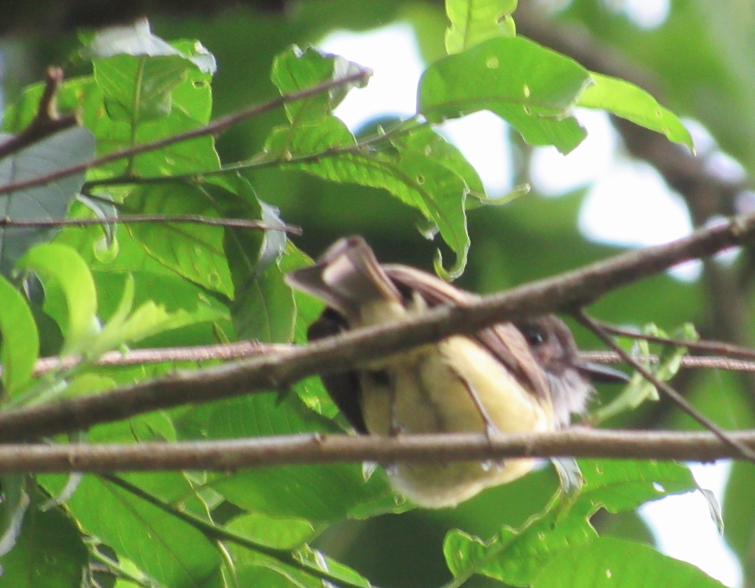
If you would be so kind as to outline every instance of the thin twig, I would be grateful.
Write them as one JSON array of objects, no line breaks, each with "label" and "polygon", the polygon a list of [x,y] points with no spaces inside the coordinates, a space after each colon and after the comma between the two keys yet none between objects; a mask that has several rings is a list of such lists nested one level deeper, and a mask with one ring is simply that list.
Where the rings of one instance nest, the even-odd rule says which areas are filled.
[{"label": "thin twig", "polygon": [[586,315],[581,308],[572,313],[579,322],[594,333],[625,360],[624,361],[643,376],[649,382],[669,397],[675,404],[692,418],[710,431],[718,438],[732,448],[740,452],[740,456],[755,464],[755,451],[735,439],[711,420],[702,414],[682,396],[668,384],[661,381],[629,354],[613,341],[611,337],[601,324]]},{"label": "thin twig", "polygon": [[21,220],[6,218],[0,218],[0,227],[11,228],[34,227],[79,226],[114,224],[157,223],[186,223],[235,228],[242,228],[256,230],[277,230],[299,235],[303,232],[300,227],[284,224],[270,224],[257,220],[213,218],[196,215],[128,215],[130,216],[97,218],[65,219]]},{"label": "thin twig", "polygon": [[355,330],[318,341],[284,354],[261,355],[237,362],[188,372],[179,372],[95,395],[64,399],[54,403],[0,412],[0,441],[14,441],[37,438],[74,430],[84,430],[96,424],[121,420],[145,412],[251,393],[284,389],[306,376],[352,369],[366,362],[456,334],[470,333],[497,322],[524,318],[581,305],[617,288],[667,269],[676,263],[713,254],[723,249],[752,239],[755,232],[755,214],[736,217],[722,224],[698,230],[688,237],[663,245],[625,253],[588,266],[500,293],[482,297],[463,306],[440,306],[398,323]]},{"label": "thin twig", "polygon": [[[210,441],[196,441],[98,444],[0,444],[0,473],[61,473],[74,472],[97,473],[135,471],[204,470],[225,472],[267,466],[371,461],[379,463],[477,461],[524,457],[549,457],[570,456],[592,458],[704,461],[742,457],[741,451],[708,432],[626,431],[574,427],[557,432],[488,435],[465,433],[425,435],[400,435],[395,437],[372,435],[361,436],[305,434]],[[755,431],[729,433],[736,444],[755,449]]]},{"label": "thin twig", "polygon": [[[680,358],[680,367],[688,369],[718,369],[730,371],[745,372],[755,372],[755,362],[741,360],[718,356],[684,356]],[[581,351],[580,358],[586,361],[593,361],[599,363],[622,363],[623,359],[618,353],[607,351]],[[642,357],[652,363],[658,363],[660,357],[652,355]],[[679,341],[680,346],[685,342]]]},{"label": "thin twig", "polygon": [[0,159],[4,158],[20,151],[27,147],[63,130],[70,128],[79,124],[76,115],[60,116],[56,106],[56,96],[63,79],[63,70],[54,66],[47,69],[45,85],[36,116],[29,125],[21,132],[0,145]]},{"label": "thin twig", "polygon": [[219,118],[204,126],[159,140],[112,152],[98,158],[33,179],[0,186],[0,194],[5,194],[38,186],[46,185],[62,178],[120,159],[129,158],[139,154],[160,149],[173,144],[211,135],[216,135],[228,128],[248,118],[260,115],[285,104],[310,97],[337,87],[362,81],[371,75],[371,71],[365,70],[336,80],[318,85],[298,92],[287,94],[263,104],[254,106],[236,113]]},{"label": "thin twig", "polygon": [[[184,347],[150,348],[123,351],[110,351],[99,357],[92,365],[113,367],[160,363],[193,363],[217,360],[230,361],[266,354],[290,352],[297,347],[286,344],[265,344],[253,341],[242,341],[233,343]],[[731,371],[755,372],[755,362],[751,362],[715,356],[685,356],[680,359],[682,368],[693,369],[719,369]],[[46,357],[35,362],[34,375],[39,376],[52,370],[70,369],[83,359],[79,356],[61,358],[57,357]],[[617,353],[609,351],[580,351],[580,358],[586,361],[609,364],[623,363],[623,359]],[[653,364],[659,360],[654,354],[646,358]]]},{"label": "thin twig", "polygon": [[429,123],[418,123],[410,126],[406,123],[417,122],[410,118],[386,132],[358,141],[352,145],[341,147],[331,147],[317,153],[295,156],[288,159],[274,158],[256,156],[248,160],[225,165],[219,169],[171,176],[120,176],[89,181],[84,184],[82,190],[90,190],[94,188],[113,185],[126,185],[159,184],[178,182],[198,182],[207,177],[242,171],[260,169],[276,165],[284,166],[312,161],[349,153],[358,153],[370,146],[411,131]]},{"label": "thin twig", "polygon": [[[282,344],[264,344],[252,341],[241,341],[228,344],[221,344],[201,346],[165,348],[154,348],[107,352],[100,356],[92,365],[112,367],[159,363],[203,362],[215,360],[234,360],[251,357],[265,353],[283,353],[291,350],[294,346]],[[55,369],[70,369],[82,360],[82,356],[70,356],[65,358],[55,357],[47,357],[36,361],[33,375],[38,376]]]},{"label": "thin twig", "polygon": [[644,334],[634,330],[626,329],[607,324],[601,324],[602,328],[608,332],[615,335],[629,337],[672,346],[685,347],[699,351],[706,351],[718,353],[729,356],[741,357],[751,359],[755,359],[755,349],[729,343],[718,341],[703,340],[701,341],[687,341],[676,339]]}]

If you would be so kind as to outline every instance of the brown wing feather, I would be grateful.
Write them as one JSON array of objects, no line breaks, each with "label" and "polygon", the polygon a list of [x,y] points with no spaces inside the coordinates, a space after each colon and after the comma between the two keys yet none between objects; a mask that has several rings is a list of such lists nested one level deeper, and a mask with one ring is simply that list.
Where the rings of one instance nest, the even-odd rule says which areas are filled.
[{"label": "brown wing feather", "polygon": [[[542,370],[533,356],[527,342],[517,328],[512,323],[499,323],[468,336],[478,342],[509,368],[532,393],[545,400],[550,399],[550,390]],[[481,298],[475,294],[458,289],[428,273],[404,265],[384,264],[383,268],[388,276],[398,287],[416,291],[423,297],[429,307],[450,303],[463,305]]]}]

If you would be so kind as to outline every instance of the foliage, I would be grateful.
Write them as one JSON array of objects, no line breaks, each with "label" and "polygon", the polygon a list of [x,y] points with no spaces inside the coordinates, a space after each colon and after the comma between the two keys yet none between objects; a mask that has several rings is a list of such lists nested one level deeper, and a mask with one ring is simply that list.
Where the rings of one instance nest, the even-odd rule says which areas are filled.
[{"label": "foliage", "polygon": [[[367,72],[358,64],[297,45],[252,53],[254,86],[269,68],[271,81],[283,96],[329,83],[331,87],[279,108],[274,119],[251,119],[258,151],[221,159],[219,152],[231,150],[234,128],[224,148],[211,134],[191,134],[209,124],[215,102],[232,103],[229,78],[215,86],[216,60],[198,40],[163,41],[144,23],[89,35],[72,60],[88,71],[64,81],[55,98],[61,112],[77,111],[83,124],[24,148],[0,161],[0,184],[38,178],[117,151],[170,140],[52,182],[0,197],[7,219],[108,218],[145,214],[260,220],[273,227],[292,217],[325,242],[338,224],[338,205],[318,215],[318,206],[339,191],[366,207],[361,220],[376,233],[416,216],[424,234],[441,238],[434,255],[437,272],[458,278],[467,266],[471,243],[468,213],[487,198],[476,170],[432,125],[487,109],[506,120],[529,145],[551,145],[568,153],[587,136],[572,112],[576,106],[608,110],[692,148],[691,138],[676,116],[635,85],[591,72],[570,58],[516,35],[512,1],[448,0],[447,53],[427,67],[418,89],[418,115],[354,135],[332,111]],[[99,367],[93,363],[102,352],[127,346],[169,347],[248,339],[270,342],[301,342],[320,305],[287,287],[283,274],[310,261],[279,229],[259,230],[177,222],[77,227],[0,229],[0,326],[4,408],[26,406],[143,381],[175,366]],[[381,469],[368,476],[358,464],[328,464],[220,473],[197,472],[70,477],[59,475],[3,476],[0,586],[166,586],[319,586],[324,579],[340,586],[368,586],[368,578],[318,549],[346,519],[368,521],[411,508],[396,500]],[[590,520],[600,508],[612,513],[630,511],[646,501],[696,489],[687,467],[671,463],[590,461],[580,464],[586,481],[578,496],[535,505],[520,482],[490,493],[503,499],[501,516],[483,534],[452,528],[439,547],[457,586],[477,573],[515,586],[594,585],[606,581],[655,585],[717,585],[702,572],[629,540],[599,536]],[[86,441],[134,443],[156,440],[204,440],[343,430],[318,380],[306,380],[280,399],[274,392],[139,416],[128,421],[97,426],[86,434]],[[544,233],[564,243],[552,256],[572,254],[571,265],[603,253],[573,239],[574,199],[558,203],[517,203],[506,226],[495,207],[473,213],[476,227],[491,223],[478,247],[484,252],[510,240],[523,250]],[[2,118],[5,133],[20,135],[36,117],[45,85],[27,87]],[[83,355],[80,364],[32,377],[41,350],[58,356]],[[488,285],[546,273],[537,263],[487,273]],[[507,515],[505,503],[518,492],[525,509]],[[281,24],[258,25],[260,43]],[[684,288],[661,277],[655,288]],[[454,262],[444,267],[441,248],[453,253]],[[458,526],[475,505],[459,508]],[[625,561],[641,562],[642,575]],[[481,272],[473,256],[471,274]],[[315,237],[306,250],[317,253]],[[93,571],[107,569],[105,581]]]}]

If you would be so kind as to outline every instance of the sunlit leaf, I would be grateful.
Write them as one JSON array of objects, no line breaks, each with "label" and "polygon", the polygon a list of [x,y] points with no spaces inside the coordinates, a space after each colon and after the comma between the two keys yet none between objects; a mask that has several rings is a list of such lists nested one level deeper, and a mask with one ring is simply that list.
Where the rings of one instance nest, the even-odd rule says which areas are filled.
[{"label": "sunlit leaf", "polygon": [[423,74],[419,88],[419,111],[432,122],[440,122],[448,118],[455,118],[481,110],[489,110],[508,121],[530,145],[553,145],[565,154],[576,147],[587,135],[569,112],[584,89],[591,81],[589,73],[575,61],[520,37],[509,38],[499,37],[481,43],[459,54],[451,55],[432,64]]},{"label": "sunlit leaf", "polygon": [[3,310],[0,314],[0,332],[2,336],[0,347],[0,360],[2,364],[2,381],[4,394],[12,396],[30,381],[39,352],[39,338],[35,321],[31,310],[21,294],[10,283],[0,276],[0,306]]},{"label": "sunlit leaf", "polygon": [[99,330],[96,314],[97,308],[97,299],[95,287],[89,268],[79,254],[68,246],[57,244],[42,244],[31,249],[18,263],[19,268],[33,271],[40,275],[47,288],[47,280],[54,282],[49,287],[55,286],[62,292],[66,307],[63,313],[61,308],[53,314],[57,319],[65,335],[65,342],[62,354],[75,354],[84,351]]},{"label": "sunlit leaf", "polygon": [[590,588],[622,586],[642,586],[648,588],[723,588],[723,584],[713,579],[692,564],[671,558],[646,545],[603,536],[585,547],[565,552],[548,564],[533,584],[533,588]]},{"label": "sunlit leaf", "polygon": [[578,101],[578,105],[589,108],[602,109],[654,131],[664,134],[669,140],[686,145],[694,153],[694,143],[689,132],[675,114],[662,106],[647,92],[627,81],[591,72],[590,76],[594,83],[586,88]]},{"label": "sunlit leaf", "polygon": [[446,11],[450,24],[446,31],[445,40],[446,49],[449,54],[458,53],[488,39],[500,36],[513,37],[516,33],[514,21],[511,15],[516,8],[517,0],[446,0]]}]

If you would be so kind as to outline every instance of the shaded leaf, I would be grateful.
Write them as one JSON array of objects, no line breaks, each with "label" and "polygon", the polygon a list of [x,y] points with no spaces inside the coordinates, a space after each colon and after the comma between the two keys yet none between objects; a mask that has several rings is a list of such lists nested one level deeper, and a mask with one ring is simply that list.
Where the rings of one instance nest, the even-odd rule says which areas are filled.
[{"label": "shaded leaf", "polygon": [[[86,475],[67,505],[84,532],[100,539],[122,556],[131,560],[144,572],[161,584],[177,588],[192,587],[213,588],[222,586],[219,571],[220,558],[212,542],[193,527],[112,483],[92,475]],[[169,484],[176,495],[191,490],[181,474],[170,474],[128,476],[128,480],[147,490]],[[40,481],[53,493],[57,493],[65,480],[65,476],[43,476]]]},{"label": "shaded leaf", "polygon": [[[224,249],[224,227],[181,222],[161,223],[137,223],[129,226],[128,230],[153,258],[187,279],[232,298],[234,294],[230,272]],[[135,213],[154,215],[197,215],[210,218],[218,218],[219,214],[213,205],[206,197],[204,188],[188,183],[162,184],[136,188],[127,200],[129,210]]]},{"label": "shaded leaf", "polygon": [[[88,161],[94,156],[94,138],[86,128],[74,127],[55,134],[24,149],[0,160],[0,185],[16,183],[36,179]],[[67,209],[83,185],[84,173],[80,172],[53,181],[46,185],[21,190],[0,196],[0,217],[15,220],[48,220],[65,218]],[[0,274],[9,276],[16,261],[33,245],[49,238],[55,229],[37,228],[0,228]],[[10,137],[3,135],[6,140]]]},{"label": "shaded leaf", "polygon": [[278,127],[267,141],[271,153],[285,153],[298,159],[285,164],[286,168],[300,169],[332,181],[356,183],[361,185],[385,189],[403,202],[420,211],[422,215],[436,224],[445,242],[458,255],[450,274],[456,277],[464,270],[469,243],[464,208],[468,188],[463,178],[430,155],[414,147],[414,143],[396,144],[392,148],[381,151],[357,148],[355,139],[340,119],[328,117],[315,124],[302,124],[295,128]]},{"label": "shaded leaf", "polygon": [[[37,498],[26,514],[14,549],[0,557],[0,565],[2,569],[0,576],[0,588],[56,588],[67,587],[74,588],[82,585],[88,558],[87,550],[78,527],[58,509],[42,512],[38,507]],[[4,490],[6,479],[3,478]]]},{"label": "shaded leaf", "polygon": [[[329,464],[325,465],[305,465],[261,468],[214,476],[208,485],[231,502],[244,509],[276,517],[297,517],[316,522],[332,521],[344,518],[357,508],[364,512],[388,510],[393,502],[393,493],[384,476],[376,475],[365,481],[359,464]],[[335,424],[306,408],[295,394],[287,394],[280,402],[271,394],[256,394],[251,396],[196,407],[183,415],[176,424],[180,438],[187,439],[211,439],[252,437],[309,432],[335,433],[341,430]]]}]

